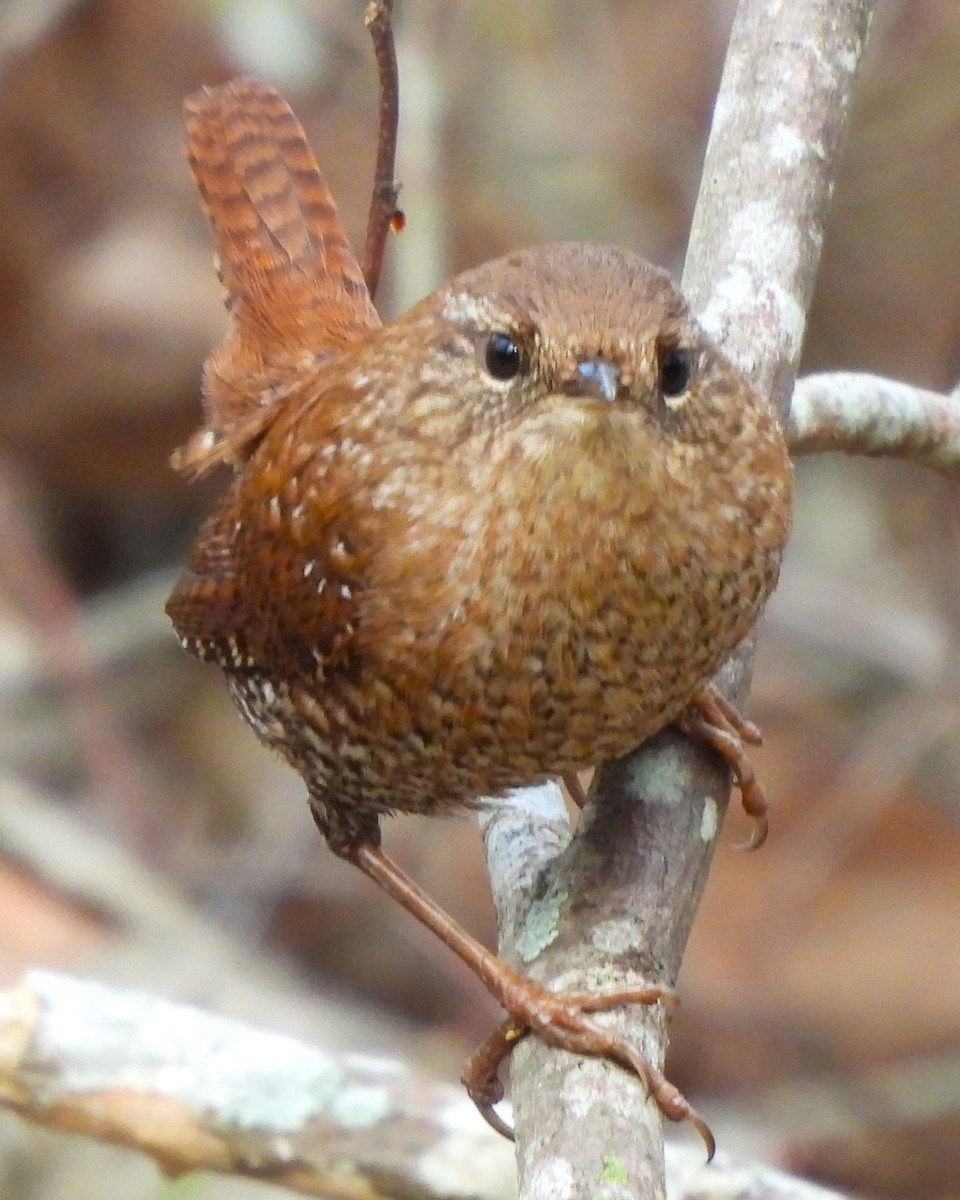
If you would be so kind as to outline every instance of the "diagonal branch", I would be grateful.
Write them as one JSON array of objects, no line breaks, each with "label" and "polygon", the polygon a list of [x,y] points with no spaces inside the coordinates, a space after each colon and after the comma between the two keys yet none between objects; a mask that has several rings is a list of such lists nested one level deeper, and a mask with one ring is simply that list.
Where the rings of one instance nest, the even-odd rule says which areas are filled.
[{"label": "diagonal branch", "polygon": [[344,1200],[398,1200],[402,1196],[441,1196],[456,1200],[507,1200],[514,1180],[510,1149],[486,1127],[460,1089],[431,1082],[392,1060],[320,1050],[286,1037],[154,997],[41,971],[30,971],[17,988],[0,994],[0,1104],[37,1123],[142,1150],[171,1175],[197,1169],[253,1178],[307,1195]]},{"label": "diagonal branch", "polygon": [[[740,0],[715,114],[683,282],[687,297],[725,349],[784,410],[794,378],[854,79],[865,42],[872,5],[865,0]],[[602,767],[573,841],[555,857],[537,848],[543,823],[542,806],[522,799],[484,817],[489,867],[500,919],[502,953],[559,987],[588,986],[645,975],[660,983],[675,979],[703,886],[730,787],[710,756],[668,730],[628,759]],[[608,1064],[565,1057],[529,1037],[515,1052],[513,1088],[522,1197],[587,1196],[616,1175],[618,1196],[663,1196],[663,1148],[660,1116],[628,1076]],[[656,1008],[611,1015],[655,1063],[662,1063],[666,1040],[662,1014]],[[750,652],[747,648],[725,667],[719,680],[725,692],[742,702],[749,680]],[[555,853],[560,809],[555,805],[549,826]],[[516,889],[518,875],[533,888]]]},{"label": "diagonal branch", "polygon": [[[512,1148],[484,1124],[459,1089],[425,1080],[393,1060],[323,1051],[295,1040],[157,998],[47,972],[30,971],[15,988],[0,993],[0,1105],[36,1123],[141,1150],[171,1175],[197,1169],[267,1181],[299,1194],[337,1200],[508,1200],[515,1190]],[[710,1193],[717,1200],[829,1200],[835,1196],[768,1169],[725,1161],[710,1176]],[[704,1173],[696,1151],[673,1155],[671,1195],[680,1200],[704,1195]]]}]

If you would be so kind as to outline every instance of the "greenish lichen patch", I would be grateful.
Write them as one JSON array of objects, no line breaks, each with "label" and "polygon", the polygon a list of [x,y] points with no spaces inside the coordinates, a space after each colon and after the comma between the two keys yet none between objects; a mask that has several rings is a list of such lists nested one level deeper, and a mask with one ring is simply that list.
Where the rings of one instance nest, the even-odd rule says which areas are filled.
[{"label": "greenish lichen patch", "polygon": [[632,764],[632,783],[640,794],[660,796],[665,803],[672,804],[682,803],[692,780],[689,766],[680,748],[668,744],[650,748]]},{"label": "greenish lichen patch", "polygon": [[557,938],[559,920],[568,896],[566,889],[550,890],[543,898],[534,901],[528,908],[523,925],[516,942],[517,953],[523,962],[531,962],[549,945]]},{"label": "greenish lichen patch", "polygon": [[629,1182],[628,1174],[618,1158],[611,1155],[604,1155],[602,1161],[602,1168],[600,1178],[600,1183],[613,1184],[625,1184]]}]

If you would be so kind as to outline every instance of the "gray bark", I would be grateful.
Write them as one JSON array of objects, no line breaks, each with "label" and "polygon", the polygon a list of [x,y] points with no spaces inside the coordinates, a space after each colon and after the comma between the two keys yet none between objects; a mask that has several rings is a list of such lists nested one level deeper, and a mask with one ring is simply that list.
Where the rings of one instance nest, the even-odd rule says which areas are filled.
[{"label": "gray bark", "polygon": [[[853,84],[866,40],[873,5],[862,0],[740,0],[719,94],[681,286],[710,333],[759,386],[771,393],[784,417],[797,366]],[[556,854],[564,838],[559,800],[546,817],[542,792],[533,803],[521,798],[484,818],[490,874],[501,923],[501,953],[553,987],[601,986],[641,977],[670,984],[676,979],[729,794],[728,779],[712,756],[668,730],[625,760],[600,768],[575,836]],[[665,1194],[662,1120],[658,1110],[629,1075],[609,1063],[576,1059],[529,1037],[514,1052],[512,1088],[522,1200],[662,1198]],[[597,1016],[622,1028],[658,1067],[664,1060],[666,1033],[662,1009],[657,1005]],[[740,704],[746,699],[752,647],[747,646],[721,671],[721,687]]]}]

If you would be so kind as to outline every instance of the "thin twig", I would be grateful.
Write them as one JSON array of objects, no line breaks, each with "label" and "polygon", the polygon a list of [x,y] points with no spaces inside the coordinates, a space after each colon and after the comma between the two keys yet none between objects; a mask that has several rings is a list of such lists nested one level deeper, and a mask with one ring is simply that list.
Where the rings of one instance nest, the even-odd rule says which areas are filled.
[{"label": "thin twig", "polygon": [[403,217],[397,207],[399,186],[395,180],[395,166],[399,116],[399,87],[397,61],[392,24],[393,0],[371,0],[365,15],[365,23],[371,34],[377,66],[379,86],[378,145],[363,261],[363,271],[371,297],[375,298],[381,274],[387,237],[390,229],[402,227]]}]

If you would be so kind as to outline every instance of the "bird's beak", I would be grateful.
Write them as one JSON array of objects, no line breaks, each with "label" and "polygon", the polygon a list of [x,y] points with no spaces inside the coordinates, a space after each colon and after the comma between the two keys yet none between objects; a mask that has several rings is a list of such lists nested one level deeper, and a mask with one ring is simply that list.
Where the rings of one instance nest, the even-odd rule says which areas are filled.
[{"label": "bird's beak", "polygon": [[610,402],[615,400],[618,392],[620,377],[620,368],[609,360],[599,356],[580,361],[576,368],[576,393]]}]

